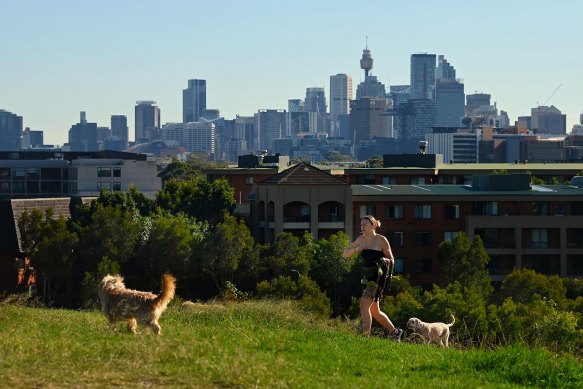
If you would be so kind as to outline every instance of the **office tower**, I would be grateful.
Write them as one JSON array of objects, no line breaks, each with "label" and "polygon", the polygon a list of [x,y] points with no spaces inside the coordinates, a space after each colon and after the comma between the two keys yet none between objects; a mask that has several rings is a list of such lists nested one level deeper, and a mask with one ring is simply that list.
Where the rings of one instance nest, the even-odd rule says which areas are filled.
[{"label": "office tower", "polygon": [[373,66],[373,59],[367,47],[363,52],[362,57],[360,61],[361,67],[365,72],[365,77],[364,81],[360,83],[357,87],[356,94],[356,99],[365,98],[365,97],[374,98],[386,98],[386,90],[385,86],[381,82],[377,80],[377,77],[369,74],[369,73]]},{"label": "office tower", "polygon": [[475,116],[475,111],[484,106],[490,106],[490,101],[491,95],[482,93],[477,93],[473,94],[466,95],[466,101],[465,116]]},{"label": "office tower", "polygon": [[125,150],[128,146],[128,141],[129,131],[127,123],[127,117],[124,115],[112,115],[111,118],[110,125],[111,129],[111,133],[113,137],[117,137],[121,143],[121,150]]},{"label": "office tower", "polygon": [[325,95],[324,88],[318,87],[311,87],[306,89],[306,95],[304,103],[305,111],[310,112],[317,112],[321,114],[321,115],[325,115],[327,111],[327,107]]},{"label": "office tower", "polygon": [[97,123],[88,123],[86,117],[86,113],[82,111],[80,114],[80,122],[70,127],[68,135],[68,144],[70,151],[99,151],[98,138],[98,134]]},{"label": "office tower", "polygon": [[237,115],[235,119],[235,138],[246,141],[246,150],[252,150],[257,143],[257,128],[256,130],[257,118],[254,116],[243,116]]},{"label": "office tower", "polygon": [[305,105],[303,100],[299,99],[289,99],[288,102],[288,112],[304,112],[305,110]]},{"label": "office tower", "polygon": [[177,123],[167,123],[160,129],[161,139],[165,141],[174,141],[184,147],[187,151],[192,152],[199,151],[206,152],[211,156],[213,156],[215,152],[215,126],[213,123],[200,121],[201,122]]},{"label": "office tower", "polygon": [[198,121],[202,113],[206,108],[206,80],[190,79],[192,80],[188,80],[188,88],[183,90],[183,122],[185,123]]},{"label": "office tower", "polygon": [[144,143],[159,139],[160,121],[160,110],[156,105],[156,101],[137,101],[135,108],[135,143]]},{"label": "office tower", "polygon": [[580,124],[582,124],[583,126],[583,113],[581,114],[580,115]]},{"label": "office tower", "polygon": [[435,100],[437,112],[436,122],[436,126],[441,127],[458,127],[462,126],[461,120],[464,116],[465,110],[465,105],[464,84],[454,80],[445,80],[436,82],[435,89]]},{"label": "office tower", "polygon": [[340,136],[340,131],[339,115],[348,115],[350,111],[350,101],[352,98],[352,78],[345,74],[330,75],[330,108],[331,130],[331,136]]},{"label": "office tower", "polygon": [[399,152],[406,153],[418,152],[418,142],[424,139],[426,134],[435,126],[436,118],[436,105],[434,101],[429,99],[410,99],[398,105],[390,111],[393,118],[394,137],[399,139],[398,148]]},{"label": "office tower", "polygon": [[436,70],[436,82],[443,81],[456,81],[456,75],[455,68],[445,59],[443,55],[438,55],[438,64]]},{"label": "office tower", "polygon": [[369,139],[375,137],[392,137],[389,117],[385,113],[389,106],[389,102],[387,98],[363,98],[350,101],[350,123],[352,131],[351,137],[354,144],[358,143],[361,140]]},{"label": "office tower", "polygon": [[433,90],[435,83],[436,59],[435,54],[419,53],[411,54],[410,67],[410,76],[411,94],[413,99],[431,99],[433,95]]},{"label": "office tower", "polygon": [[29,129],[31,128],[26,127],[22,135],[22,149],[29,149],[38,147],[43,146],[44,142],[44,135],[43,131],[37,130],[39,131],[33,131]]},{"label": "office tower", "polygon": [[257,142],[257,150],[272,150],[272,140],[284,137],[286,129],[286,110],[268,109],[263,109],[258,111],[257,116],[257,125],[256,125],[258,137]]},{"label": "office tower", "polygon": [[23,129],[23,119],[22,117],[7,111],[0,109],[0,151],[16,151],[20,149]]},{"label": "office tower", "polygon": [[559,134],[566,134],[566,115],[561,113],[562,112],[554,106],[541,106],[531,109],[531,121],[532,129],[536,129],[538,133]]}]

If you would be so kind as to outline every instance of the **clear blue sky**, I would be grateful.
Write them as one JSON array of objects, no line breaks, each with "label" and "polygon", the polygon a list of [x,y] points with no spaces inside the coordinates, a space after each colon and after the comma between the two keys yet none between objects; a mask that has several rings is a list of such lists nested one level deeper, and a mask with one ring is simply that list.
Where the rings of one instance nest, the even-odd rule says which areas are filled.
[{"label": "clear blue sky", "polygon": [[182,89],[186,88],[188,79],[207,79],[207,107],[219,109],[228,120],[236,115],[251,115],[259,109],[287,109],[287,99],[304,97],[306,87],[324,86],[328,97],[330,74],[345,73],[352,75],[354,87],[364,76],[359,64],[366,37],[374,59],[373,73],[386,85],[409,84],[409,61],[411,53],[426,52],[445,55],[465,84],[466,94],[478,92],[489,93],[499,108],[508,111],[512,124],[520,115],[529,115],[532,107],[542,103],[562,84],[548,102],[567,114],[567,132],[578,121],[583,109],[583,53],[581,49],[583,0],[540,1],[536,0],[447,1],[417,0],[322,1],[312,0],[275,1],[113,0],[88,1],[70,0],[0,0],[0,108],[23,116],[25,127],[45,131],[45,143],[62,144],[66,142],[68,128],[79,121],[79,111],[86,111],[88,121],[109,127],[111,114],[127,114],[131,140],[134,136],[134,108],[136,100],[157,100],[163,122],[180,122],[182,118]]}]

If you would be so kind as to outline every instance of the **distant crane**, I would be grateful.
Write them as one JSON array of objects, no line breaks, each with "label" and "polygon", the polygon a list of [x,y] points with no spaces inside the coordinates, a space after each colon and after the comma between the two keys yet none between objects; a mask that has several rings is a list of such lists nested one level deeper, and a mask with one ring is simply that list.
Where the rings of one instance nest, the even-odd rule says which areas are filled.
[{"label": "distant crane", "polygon": [[543,103],[542,105],[537,102],[538,109],[539,108],[542,106],[546,106],[547,103],[554,95],[560,88],[562,85],[562,83],[555,88],[555,89]]}]

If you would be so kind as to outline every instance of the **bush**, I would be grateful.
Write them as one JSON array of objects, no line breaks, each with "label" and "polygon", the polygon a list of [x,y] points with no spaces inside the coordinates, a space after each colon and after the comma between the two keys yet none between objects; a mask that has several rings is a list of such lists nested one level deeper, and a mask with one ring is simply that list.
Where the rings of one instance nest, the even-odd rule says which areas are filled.
[{"label": "bush", "polygon": [[257,286],[257,293],[258,297],[266,298],[287,299],[291,299],[298,300],[301,307],[306,310],[316,313],[324,317],[329,317],[332,312],[330,301],[328,297],[321,291],[316,283],[307,276],[300,275],[298,282],[292,280],[289,276],[281,276],[270,282],[266,281],[260,282]]}]

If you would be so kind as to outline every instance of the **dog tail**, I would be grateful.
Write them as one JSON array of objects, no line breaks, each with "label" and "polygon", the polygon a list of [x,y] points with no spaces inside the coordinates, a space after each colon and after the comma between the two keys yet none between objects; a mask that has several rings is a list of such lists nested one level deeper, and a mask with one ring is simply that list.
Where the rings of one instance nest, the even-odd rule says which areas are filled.
[{"label": "dog tail", "polygon": [[162,290],[160,294],[153,300],[153,305],[155,308],[164,310],[167,306],[169,302],[173,299],[175,293],[176,283],[176,278],[170,274],[168,272],[162,276]]},{"label": "dog tail", "polygon": [[449,327],[453,326],[455,322],[455,318],[453,314],[450,314],[452,322],[448,324]]}]

